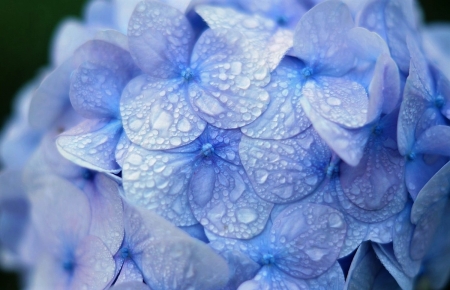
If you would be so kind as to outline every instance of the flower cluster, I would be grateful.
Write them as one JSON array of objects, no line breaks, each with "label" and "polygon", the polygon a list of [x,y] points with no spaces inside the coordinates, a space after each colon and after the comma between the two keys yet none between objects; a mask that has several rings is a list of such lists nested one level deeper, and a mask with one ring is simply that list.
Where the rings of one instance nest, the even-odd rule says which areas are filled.
[{"label": "flower cluster", "polygon": [[26,289],[374,289],[378,287],[412,289],[419,279],[427,277],[434,288],[443,287],[450,275],[450,205],[448,201],[450,186],[450,87],[448,66],[450,56],[441,44],[450,38],[450,26],[424,27],[414,0],[92,0],[86,8],[84,21],[67,20],[56,32],[50,67],[19,94],[15,115],[1,138],[1,155],[4,168],[0,176],[0,235],[3,265],[22,271]]}]

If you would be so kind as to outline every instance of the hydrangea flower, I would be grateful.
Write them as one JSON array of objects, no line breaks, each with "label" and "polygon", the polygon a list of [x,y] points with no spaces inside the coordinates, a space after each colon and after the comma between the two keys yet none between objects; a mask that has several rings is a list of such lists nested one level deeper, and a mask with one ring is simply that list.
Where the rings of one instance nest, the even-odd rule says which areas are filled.
[{"label": "hydrangea flower", "polygon": [[2,265],[21,272],[27,289],[368,289],[380,288],[413,289],[420,279],[430,279],[433,287],[442,288],[449,278],[448,193],[450,188],[449,137],[449,75],[442,63],[449,62],[448,54],[435,46],[445,41],[446,28],[425,28],[413,1],[385,0],[271,0],[257,1],[227,0],[91,0],[86,7],[83,21],[68,20],[59,27],[53,42],[52,62],[47,70],[20,93],[14,116],[0,139],[1,158],[4,168],[0,176],[0,236]]}]

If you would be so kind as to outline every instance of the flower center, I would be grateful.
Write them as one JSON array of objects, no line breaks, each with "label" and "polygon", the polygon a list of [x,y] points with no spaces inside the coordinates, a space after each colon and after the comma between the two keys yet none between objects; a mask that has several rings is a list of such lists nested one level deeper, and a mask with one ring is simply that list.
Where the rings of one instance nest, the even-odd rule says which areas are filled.
[{"label": "flower center", "polygon": [[435,102],[435,106],[438,108],[442,108],[444,104],[444,98],[440,95],[436,97]]},{"label": "flower center", "polygon": [[185,81],[185,82],[189,82],[193,79],[194,75],[192,70],[189,68],[187,68],[183,70],[181,74]]},{"label": "flower center", "polygon": [[207,143],[203,145],[201,150],[202,154],[206,157],[209,157],[214,151],[214,149],[212,145],[213,144]]},{"label": "flower center", "polygon": [[273,255],[271,254],[264,254],[262,258],[262,261],[263,265],[271,265],[275,263],[275,259]]},{"label": "flower center", "polygon": [[382,133],[382,130],[381,126],[378,125],[374,127],[372,132],[374,132],[372,133],[378,136]]},{"label": "flower center", "polygon": [[280,15],[282,16],[278,16],[276,19],[276,21],[279,26],[283,26],[287,25],[288,20],[286,16]]},{"label": "flower center", "polygon": [[410,152],[406,157],[407,160],[412,161],[415,159],[416,159],[416,153],[412,152]]},{"label": "flower center", "polygon": [[83,173],[83,179],[87,180],[91,180],[94,176],[94,173],[90,170],[85,170]]},{"label": "flower center", "polygon": [[72,273],[75,267],[75,264],[73,260],[68,260],[63,262],[63,266],[62,264],[64,270],[70,273],[71,271]]},{"label": "flower center", "polygon": [[313,73],[312,69],[310,67],[306,67],[302,69],[301,73],[305,78],[309,78]]},{"label": "flower center", "polygon": [[129,257],[130,255],[130,250],[126,247],[125,247],[121,249],[120,252],[121,257],[125,259]]}]

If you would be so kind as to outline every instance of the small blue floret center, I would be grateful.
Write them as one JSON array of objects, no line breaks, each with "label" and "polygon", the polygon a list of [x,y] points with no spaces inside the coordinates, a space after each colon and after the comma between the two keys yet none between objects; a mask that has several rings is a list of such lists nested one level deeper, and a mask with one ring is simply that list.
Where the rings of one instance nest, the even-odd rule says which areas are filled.
[{"label": "small blue floret center", "polygon": [[183,78],[186,82],[189,82],[193,79],[194,75],[193,71],[189,68],[187,68],[183,70],[181,74]]},{"label": "small blue floret center", "polygon": [[75,268],[75,264],[73,260],[68,260],[63,262],[63,269],[68,272],[70,273],[73,272],[74,268]]},{"label": "small blue floret center", "polygon": [[313,73],[313,71],[310,67],[306,67],[302,69],[301,73],[305,78],[309,78]]},{"label": "small blue floret center", "polygon": [[275,263],[275,259],[273,255],[271,254],[264,254],[262,258],[262,264],[265,265],[271,265]]},{"label": "small blue floret center", "polygon": [[411,161],[415,159],[416,159],[416,154],[414,152],[410,152],[406,157],[407,159]]},{"label": "small blue floret center", "polygon": [[440,95],[436,97],[435,102],[435,106],[438,108],[442,108],[444,104],[444,98]]},{"label": "small blue floret center", "polygon": [[214,149],[212,145],[213,144],[207,143],[203,145],[201,150],[202,154],[206,157],[209,157],[214,151]]},{"label": "small blue floret center", "polygon": [[288,18],[286,16],[280,15],[282,16],[277,17],[276,21],[279,26],[286,26],[288,22]]}]

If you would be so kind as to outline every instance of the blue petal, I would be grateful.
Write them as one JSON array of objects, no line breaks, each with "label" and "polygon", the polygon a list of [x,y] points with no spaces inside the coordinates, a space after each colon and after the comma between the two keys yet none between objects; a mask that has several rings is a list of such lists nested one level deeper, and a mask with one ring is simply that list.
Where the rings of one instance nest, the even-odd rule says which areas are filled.
[{"label": "blue petal", "polygon": [[372,243],[373,248],[378,258],[386,269],[392,276],[399,285],[401,289],[408,289],[413,290],[413,285],[414,279],[406,275],[403,271],[395,258],[391,245],[381,245]]},{"label": "blue petal", "polygon": [[446,164],[449,158],[436,155],[426,155],[418,154],[414,160],[410,160],[406,162],[405,173],[405,182],[408,190],[412,198],[415,199],[420,191],[424,186],[435,174],[440,168]]},{"label": "blue petal", "polygon": [[450,127],[443,125],[438,125],[430,128],[420,135],[415,144],[413,151],[417,153],[426,154],[441,155],[446,156],[450,156],[450,147],[445,145],[450,138]]},{"label": "blue petal", "polygon": [[122,201],[119,194],[119,187],[116,182],[110,179],[105,174],[96,174],[96,175],[92,184],[89,184],[83,189],[89,200],[91,208],[91,215],[90,234],[100,238],[109,250],[111,254],[115,254],[118,250],[122,242],[124,234],[123,221],[123,208]]},{"label": "blue petal", "polygon": [[392,242],[393,236],[393,229],[396,219],[397,215],[394,215],[380,222],[369,223],[368,225],[368,229],[366,237],[363,239],[365,240],[374,242],[384,244]]},{"label": "blue petal", "polygon": [[399,212],[403,209],[406,203],[408,196],[406,189],[402,184],[400,185],[403,189],[398,191],[397,194],[393,195],[391,201],[384,207],[378,210],[365,210],[359,207],[349,200],[345,193],[343,192],[339,181],[337,179],[337,186],[336,184],[337,194],[339,200],[344,211],[352,216],[358,220],[369,223],[376,223],[384,221],[393,216]]},{"label": "blue petal", "polygon": [[411,4],[406,1],[385,1],[369,1],[362,10],[358,13],[357,20],[357,24],[377,33],[386,40],[390,48],[392,56],[403,73],[407,74],[410,63],[409,52],[406,43],[406,34],[411,31],[414,24],[412,20],[414,14],[411,7],[407,7]]},{"label": "blue petal", "polygon": [[343,271],[338,262],[335,262],[326,272],[316,278],[302,280],[308,284],[310,290],[317,289],[342,289],[345,283],[345,279]]},{"label": "blue petal", "polygon": [[346,235],[347,227],[344,217],[340,212],[328,206],[309,203],[304,204],[294,204],[283,210],[276,218],[273,223],[270,240],[272,249],[277,254],[274,255],[276,266],[293,277],[304,279],[314,278],[322,274],[332,266],[336,262]]},{"label": "blue petal", "polygon": [[58,136],[56,142],[59,152],[66,158],[80,166],[103,172],[111,172],[116,173],[120,171],[120,167],[115,160],[115,153],[118,141],[122,133],[122,125],[120,121],[116,120],[86,120],[86,121],[67,131]]},{"label": "blue petal", "polygon": [[313,288],[309,288],[307,283],[304,280],[296,279],[285,273],[276,269],[275,267],[265,266],[258,273],[253,279],[245,282],[239,286],[238,290],[252,290],[271,289],[275,290],[292,289],[298,290],[315,289]]},{"label": "blue petal", "polygon": [[231,164],[222,160],[217,160],[213,162],[204,161],[198,165],[190,180],[189,199],[192,211],[197,220],[208,230],[218,235],[234,238],[247,239],[259,234],[265,226],[270,214],[273,204],[267,202],[259,198],[252,187],[243,167]]},{"label": "blue petal", "polygon": [[209,243],[209,241],[206,235],[205,234],[204,227],[200,224],[199,223],[189,226],[180,226],[179,228],[188,234],[192,237],[197,239],[206,243]]},{"label": "blue petal", "polygon": [[300,102],[306,115],[307,115],[313,125],[314,128],[320,136],[337,155],[350,165],[355,166],[357,165],[362,157],[365,145],[369,137],[371,131],[371,127],[367,126],[360,128],[351,130],[343,128],[337,124],[326,119],[313,109],[306,98],[301,98]]},{"label": "blue petal", "polygon": [[84,288],[91,289],[103,289],[112,282],[112,279],[114,275],[115,264],[111,254],[108,249],[99,238],[92,236],[88,236],[82,240],[75,250],[75,268],[70,289],[80,289]]},{"label": "blue petal", "polygon": [[[147,290],[149,288],[142,283],[143,279],[143,277],[141,271],[131,259],[126,259],[121,266],[120,271],[120,273],[115,282],[115,286],[124,283],[131,284],[130,280],[131,281],[135,281],[137,282],[132,284],[136,286],[138,282],[144,286],[145,286]],[[133,290],[136,288],[132,288],[129,290]],[[116,287],[111,288],[116,290]]]},{"label": "blue petal", "polygon": [[399,214],[396,220],[395,224],[393,228],[393,249],[396,257],[404,272],[410,277],[414,278],[419,272],[421,265],[421,261],[415,260],[412,259],[410,254],[411,244],[411,240],[413,233],[414,229],[414,225],[410,221],[411,207],[412,203],[408,203],[404,210]]},{"label": "blue petal", "polygon": [[301,95],[301,87],[300,82],[302,79],[301,71],[304,65],[293,58],[285,57],[278,67],[271,73],[271,81],[265,88],[269,94],[271,100],[266,111],[258,118],[253,122],[241,128],[242,132],[248,136],[253,138],[272,139],[283,139],[292,137],[300,133],[311,125],[302,108],[299,102]]},{"label": "blue petal", "polygon": [[372,134],[366,145],[363,156],[358,165],[354,167],[350,166],[345,163],[341,163],[340,170],[340,179],[343,191],[353,204],[365,210],[380,210],[393,200],[395,195],[403,195],[404,191],[403,181],[404,177],[405,158],[398,153],[396,141],[397,122],[394,118],[393,122],[385,123],[387,122],[379,123],[377,126],[381,131],[380,135]]},{"label": "blue petal", "polygon": [[221,257],[216,254],[205,244],[191,237],[162,218],[147,210],[125,206],[125,231],[126,239],[131,251],[131,257],[143,274],[146,284],[153,289],[176,289],[180,286],[197,289],[218,289],[226,284],[229,276],[227,263]]},{"label": "blue petal", "polygon": [[93,0],[88,3],[85,7],[84,12],[84,16],[87,26],[96,26],[96,25],[104,27],[113,27],[114,23],[114,16],[115,8],[112,2],[104,0]]},{"label": "blue petal", "polygon": [[136,205],[142,206],[157,213],[175,224],[181,226],[186,226],[196,224],[197,222],[192,213],[189,205],[187,195],[189,182],[198,152],[197,151],[198,144],[192,143],[184,147],[192,148],[185,153],[180,153],[165,151],[150,151],[136,145],[130,145],[128,153],[124,160],[122,175],[123,176],[124,196],[130,202]]},{"label": "blue petal", "polygon": [[241,141],[239,150],[243,165],[256,192],[261,198],[274,203],[284,203],[298,200],[308,195],[314,191],[325,177],[326,171],[326,167],[331,156],[331,152],[312,127],[291,138],[279,141],[255,139],[244,136]]},{"label": "blue petal", "polygon": [[182,12],[172,7],[157,1],[143,1],[137,5],[129,21],[128,30],[128,35],[130,52],[137,65],[147,74],[153,77],[165,79],[181,76],[180,66],[187,67],[189,62],[189,57],[194,41],[194,33],[190,24]]},{"label": "blue petal", "polygon": [[312,108],[324,118],[328,120],[350,129],[355,128],[359,128],[367,123],[367,115],[369,108],[369,99],[366,90],[357,82],[341,78],[325,77],[319,76],[305,83],[302,89],[302,95],[307,98]]},{"label": "blue petal", "polygon": [[207,123],[199,118],[195,113],[186,99],[186,89],[181,79],[166,80],[154,79],[145,75],[142,75],[129,82],[123,92],[121,99],[121,114],[124,129],[129,139],[134,143],[150,150],[168,149],[173,148],[187,144],[196,139],[203,131]]},{"label": "blue petal", "polygon": [[241,127],[250,123],[260,116],[269,103],[270,99],[267,92],[254,84],[269,77],[269,71],[259,55],[251,52],[251,47],[245,37],[240,32],[221,29],[213,30],[209,29],[203,33],[195,45],[191,60],[194,80],[188,86],[188,95],[190,102],[197,114],[209,123],[220,128],[228,129]]},{"label": "blue petal", "polygon": [[[239,12],[231,8],[208,6],[199,6],[195,10],[207,23],[210,28],[214,30],[219,29],[229,29],[238,31],[244,34],[248,39],[253,50],[258,52],[262,58],[267,62],[270,70],[274,70],[286,52],[293,45],[293,35],[291,31],[281,28],[273,21],[255,14],[251,15]],[[241,4],[247,4],[248,0]]]},{"label": "blue petal", "polygon": [[339,76],[347,72],[354,64],[354,55],[348,52],[348,46],[346,42],[347,34],[350,29],[354,27],[354,23],[348,7],[343,3],[339,1],[327,1],[316,6],[303,15],[296,28],[294,38],[294,49],[295,55],[301,59],[312,69],[314,74],[319,73],[324,75]]},{"label": "blue petal", "polygon": [[112,290],[150,290],[150,289],[147,285],[140,281],[141,282],[135,281],[133,281],[131,282],[116,283],[113,287],[109,288]]}]

